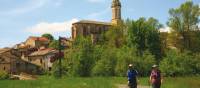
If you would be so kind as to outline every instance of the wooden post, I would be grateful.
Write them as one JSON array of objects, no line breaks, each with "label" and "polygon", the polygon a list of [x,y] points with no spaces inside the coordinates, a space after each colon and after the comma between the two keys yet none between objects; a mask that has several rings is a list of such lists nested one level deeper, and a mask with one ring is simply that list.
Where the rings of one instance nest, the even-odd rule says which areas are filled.
[{"label": "wooden post", "polygon": [[62,67],[61,58],[61,52],[62,54],[61,49],[61,37],[59,35],[59,76],[61,79],[62,75],[62,68],[61,65]]}]

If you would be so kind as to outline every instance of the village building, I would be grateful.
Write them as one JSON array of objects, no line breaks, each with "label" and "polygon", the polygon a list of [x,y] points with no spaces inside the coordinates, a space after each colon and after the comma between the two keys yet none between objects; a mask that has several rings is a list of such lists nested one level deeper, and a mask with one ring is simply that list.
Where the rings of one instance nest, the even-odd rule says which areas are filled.
[{"label": "village building", "polygon": [[24,73],[35,74],[39,73],[39,67],[35,65],[25,61],[21,59],[19,59],[21,58],[15,55],[16,50],[9,48],[3,48],[5,49],[0,49],[0,71],[5,71],[9,73],[10,74],[19,74],[23,72]]},{"label": "village building", "polygon": [[96,21],[86,20],[82,20],[78,22],[72,24],[72,37],[73,41],[77,36],[90,36],[92,38],[93,42],[95,42],[99,40],[100,36],[100,34],[101,34],[106,31],[109,30],[112,25],[117,25],[121,23],[122,22],[121,17],[121,4],[119,0],[113,0],[112,3],[112,7],[111,5],[112,11],[112,21],[110,22],[104,22]]},{"label": "village building", "polygon": [[58,55],[58,51],[54,49],[48,48],[44,49],[41,49],[37,51],[33,52],[29,55],[28,56],[27,60],[26,58],[25,60],[31,63],[41,67],[43,69],[47,71],[51,71],[53,63],[55,59],[54,57],[55,57],[57,53]]},{"label": "village building", "polygon": [[31,36],[24,42],[25,43],[20,46],[23,47],[23,46],[25,47],[29,46],[28,47],[40,48],[41,47],[48,47],[48,45],[50,41],[50,40],[45,37],[35,37]]}]

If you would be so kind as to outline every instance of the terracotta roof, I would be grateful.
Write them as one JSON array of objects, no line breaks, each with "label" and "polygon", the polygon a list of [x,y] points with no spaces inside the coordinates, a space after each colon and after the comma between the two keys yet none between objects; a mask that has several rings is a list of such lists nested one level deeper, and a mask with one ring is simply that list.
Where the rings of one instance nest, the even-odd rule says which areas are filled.
[{"label": "terracotta roof", "polygon": [[30,56],[41,56],[51,53],[56,53],[57,51],[57,50],[50,48],[46,49],[44,49],[37,51],[34,52],[29,55]]},{"label": "terracotta roof", "polygon": [[86,20],[82,20],[80,21],[72,24],[86,23],[84,24],[94,24],[107,25],[111,25],[111,23],[105,22],[96,21]]},{"label": "terracotta roof", "polygon": [[30,39],[36,41],[36,40],[43,41],[48,41],[50,40],[45,37],[37,37],[31,36],[27,39]]}]

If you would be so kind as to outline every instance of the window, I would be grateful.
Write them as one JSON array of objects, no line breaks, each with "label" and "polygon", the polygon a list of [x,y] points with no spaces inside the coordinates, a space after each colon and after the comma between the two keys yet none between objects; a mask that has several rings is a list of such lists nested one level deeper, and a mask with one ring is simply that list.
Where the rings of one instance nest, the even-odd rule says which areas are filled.
[{"label": "window", "polygon": [[5,65],[3,68],[4,72],[6,69]]},{"label": "window", "polygon": [[31,62],[33,60],[31,58],[27,58],[29,59],[27,60]]},{"label": "window", "polygon": [[51,69],[53,68],[49,67],[49,71],[53,70]]},{"label": "window", "polygon": [[5,59],[0,57],[0,62],[4,62],[5,60]]},{"label": "window", "polygon": [[40,61],[41,65],[43,62],[41,58]]},{"label": "window", "polygon": [[86,27],[83,27],[83,35],[86,36],[87,34]]},{"label": "window", "polygon": [[16,67],[19,68],[20,67],[20,63],[16,63]]}]

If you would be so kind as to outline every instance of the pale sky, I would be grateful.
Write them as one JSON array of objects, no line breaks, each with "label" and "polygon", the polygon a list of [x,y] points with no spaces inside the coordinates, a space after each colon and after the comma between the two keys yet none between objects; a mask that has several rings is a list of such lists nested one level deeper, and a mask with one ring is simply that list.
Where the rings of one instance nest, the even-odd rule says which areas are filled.
[{"label": "pale sky", "polygon": [[[49,33],[53,34],[57,38],[58,36],[71,37],[71,24],[79,20],[91,20],[111,22],[111,4],[112,0],[0,0],[0,48],[5,47],[9,47],[16,44],[24,41],[30,36],[39,36],[44,33]],[[169,15],[168,12],[169,9],[178,7],[187,0],[121,0],[122,6],[122,18],[125,19],[129,18],[135,20],[141,17],[153,17],[159,20],[162,24],[166,25],[167,20]],[[191,0],[196,4],[200,4],[200,0]]]}]

